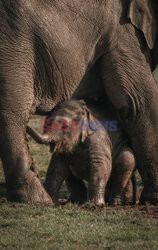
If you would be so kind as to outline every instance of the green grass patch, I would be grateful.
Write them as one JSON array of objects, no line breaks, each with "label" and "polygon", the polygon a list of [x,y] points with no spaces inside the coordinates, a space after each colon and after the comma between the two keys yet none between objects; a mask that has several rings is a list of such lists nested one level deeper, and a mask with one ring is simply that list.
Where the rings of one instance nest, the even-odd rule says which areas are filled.
[{"label": "green grass patch", "polygon": [[55,208],[43,206],[38,206],[19,204],[13,204],[7,203],[0,206],[0,227],[1,231],[0,238],[0,249],[70,249],[134,249],[132,248],[141,249],[157,249],[158,247],[157,236],[158,222],[153,219],[144,218],[140,212],[119,210],[103,211],[91,211],[85,210],[75,205],[69,205],[64,208]]}]

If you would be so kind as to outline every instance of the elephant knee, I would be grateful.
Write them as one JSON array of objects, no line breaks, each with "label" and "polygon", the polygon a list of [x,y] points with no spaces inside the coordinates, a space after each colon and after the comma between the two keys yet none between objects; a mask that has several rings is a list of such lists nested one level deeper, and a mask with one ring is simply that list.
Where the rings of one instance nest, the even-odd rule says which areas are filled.
[{"label": "elephant knee", "polygon": [[123,172],[128,172],[129,174],[129,171],[132,175],[133,169],[134,171],[136,164],[136,160],[133,152],[130,148],[129,150],[125,150],[121,151],[119,155],[116,160],[115,165],[117,165],[117,171],[121,172],[125,173]]}]

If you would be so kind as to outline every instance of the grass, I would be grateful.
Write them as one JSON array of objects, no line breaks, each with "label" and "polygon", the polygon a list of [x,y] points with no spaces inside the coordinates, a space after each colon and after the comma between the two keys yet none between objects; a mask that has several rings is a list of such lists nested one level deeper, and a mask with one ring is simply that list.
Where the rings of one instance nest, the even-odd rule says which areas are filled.
[{"label": "grass", "polygon": [[57,208],[19,204],[11,204],[5,203],[0,208],[0,226],[1,230],[0,239],[0,249],[107,249],[154,249],[158,249],[157,234],[157,230],[158,222],[155,220],[150,220],[144,216],[144,218],[140,212],[133,211],[113,210],[107,212],[103,211],[91,211],[80,208],[75,205],[70,205],[62,209],[61,207]]},{"label": "grass", "polygon": [[[158,249],[158,240],[157,236],[158,230],[158,222],[157,217],[158,208],[147,205],[145,206],[136,206],[132,207],[128,206],[124,208],[114,208],[94,209],[91,205],[84,207],[70,204],[56,208],[48,206],[23,204],[15,203],[10,203],[4,200],[0,205],[0,249],[84,249],[154,249]],[[48,147],[36,144],[29,136],[29,144],[31,152],[37,164],[42,181],[44,181],[47,168],[51,155]],[[0,197],[6,197],[5,182],[1,164],[0,165]],[[40,128],[40,118],[36,116],[29,122],[31,126],[39,130]],[[64,184],[63,186],[60,195],[63,199],[68,194]],[[142,186],[140,178],[138,176],[138,184],[140,190]],[[158,81],[158,71],[155,75]]]}]

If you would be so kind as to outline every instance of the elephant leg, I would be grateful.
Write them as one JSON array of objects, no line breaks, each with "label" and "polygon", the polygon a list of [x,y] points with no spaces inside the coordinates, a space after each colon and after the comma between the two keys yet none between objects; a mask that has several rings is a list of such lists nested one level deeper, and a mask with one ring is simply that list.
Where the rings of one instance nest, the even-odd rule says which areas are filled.
[{"label": "elephant leg", "polygon": [[137,192],[137,181],[135,171],[134,172],[131,178],[131,179],[133,190],[133,204],[134,206],[137,202],[138,193]]},{"label": "elephant leg", "polygon": [[[28,56],[27,48],[20,42],[18,49],[18,53],[15,49],[15,54],[16,56],[7,58],[3,53],[0,45],[0,54],[3,55],[3,66],[0,62],[0,153],[2,160],[6,181],[8,197],[8,200],[32,203],[48,203],[52,204],[52,200],[44,188],[38,176],[37,170],[30,154],[26,139],[26,126],[32,113],[36,110],[33,84],[34,82],[30,64],[32,61]],[[8,55],[11,55],[9,51],[9,45],[8,48]]]},{"label": "elephant leg", "polygon": [[107,159],[105,159],[104,164],[102,161],[102,163],[97,160],[97,164],[95,166],[93,163],[93,166],[90,172],[90,175],[88,187],[88,200],[98,206],[104,206],[105,204],[105,192],[106,186],[110,176],[111,170],[111,162]]},{"label": "elephant leg", "polygon": [[111,174],[112,166],[111,152],[111,148],[108,144],[108,139],[107,142],[107,146],[105,141],[107,138],[103,136],[102,135],[100,130],[99,132],[92,135],[91,134],[89,146],[90,156],[90,173],[88,185],[88,199],[96,205],[99,206],[105,205],[105,198],[106,186]]},{"label": "elephant leg", "polygon": [[81,204],[87,201],[87,189],[85,185],[83,180],[80,179],[73,175],[71,171],[69,171],[69,174],[66,180],[66,184],[70,194],[69,195],[67,203],[68,202],[77,203]]},{"label": "elephant leg", "polygon": [[137,185],[136,180],[135,171],[134,171],[126,187],[125,192],[125,204],[131,204],[135,205],[137,201]]},{"label": "elephant leg", "polygon": [[132,29],[130,33],[126,32],[120,34],[121,39],[119,40],[116,48],[112,50],[109,55],[105,55],[102,59],[101,65],[102,69],[102,76],[106,93],[108,96],[111,102],[116,109],[121,122],[128,136],[137,160],[138,170],[142,178],[144,187],[142,192],[140,201],[143,203],[147,201],[153,203],[158,203],[158,103],[158,89],[152,75],[147,57],[148,55],[141,52],[145,49],[140,46],[139,42],[136,38],[135,33]]},{"label": "elephant leg", "polygon": [[52,157],[50,162],[46,176],[45,184],[44,185],[48,193],[51,197],[54,203],[57,204],[58,204],[58,200],[59,192],[61,186],[63,182],[67,177],[69,173],[69,165],[65,158],[61,154],[57,154],[55,153]]},{"label": "elephant leg", "polygon": [[7,190],[8,196],[8,201],[14,201],[34,203],[52,203],[51,199],[45,190],[38,176],[38,173],[34,163],[28,149],[26,138],[25,126],[22,126],[16,117],[8,115],[7,119],[1,113],[0,130],[0,138],[1,136],[0,148],[3,165],[6,181]]},{"label": "elephant leg", "polygon": [[126,188],[130,179],[132,175],[136,164],[135,162],[135,158],[133,153],[131,149],[126,148],[122,150],[113,162],[113,167],[112,174],[110,182],[111,183],[110,190],[111,196],[110,194],[109,204],[112,205],[123,205],[125,201],[125,192],[127,191]]}]

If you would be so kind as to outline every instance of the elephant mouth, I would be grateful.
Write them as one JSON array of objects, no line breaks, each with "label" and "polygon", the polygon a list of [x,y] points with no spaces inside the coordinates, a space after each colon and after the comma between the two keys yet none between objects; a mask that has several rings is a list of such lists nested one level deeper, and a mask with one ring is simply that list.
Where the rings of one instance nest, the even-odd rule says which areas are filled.
[{"label": "elephant mouth", "polygon": [[52,154],[55,150],[55,147],[56,143],[54,142],[55,143],[50,143],[50,151]]}]

